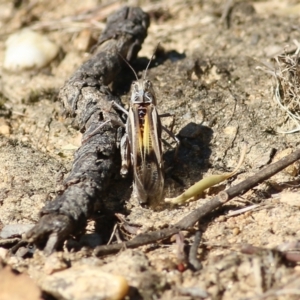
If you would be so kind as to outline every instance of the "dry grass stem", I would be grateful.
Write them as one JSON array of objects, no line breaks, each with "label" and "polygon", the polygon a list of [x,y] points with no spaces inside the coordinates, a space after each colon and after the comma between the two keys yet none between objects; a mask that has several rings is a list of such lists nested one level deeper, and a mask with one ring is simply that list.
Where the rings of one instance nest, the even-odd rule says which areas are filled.
[{"label": "dry grass stem", "polygon": [[253,210],[260,206],[261,205],[255,204],[244,208],[229,212],[226,216],[229,217],[234,216],[245,213],[246,212]]},{"label": "dry grass stem", "polygon": [[[266,68],[256,67],[273,76],[275,80],[274,87],[273,85],[274,98],[279,107],[287,116],[287,120],[295,124],[292,129],[286,131],[282,130],[276,130],[280,133],[286,133],[284,134],[292,133],[300,131],[300,74],[299,59],[300,45],[298,41],[294,40],[295,45],[297,47],[295,52],[291,54],[291,53],[286,51],[282,54],[275,57],[274,59],[276,64],[274,68],[264,64]],[[291,124],[286,126],[292,126]]]}]

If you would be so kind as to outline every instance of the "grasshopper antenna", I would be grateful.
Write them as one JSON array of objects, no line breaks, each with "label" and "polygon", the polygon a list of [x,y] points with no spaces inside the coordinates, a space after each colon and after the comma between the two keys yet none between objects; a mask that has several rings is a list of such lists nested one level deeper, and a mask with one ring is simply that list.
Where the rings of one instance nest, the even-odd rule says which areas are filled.
[{"label": "grasshopper antenna", "polygon": [[137,81],[139,80],[137,74],[133,68],[127,60],[119,53],[118,54],[123,60],[130,68],[133,72],[135,76]]},{"label": "grasshopper antenna", "polygon": [[150,59],[144,72],[143,80],[145,80],[148,69],[151,63],[152,62],[158,48],[160,44],[160,42],[159,42],[156,47]]}]

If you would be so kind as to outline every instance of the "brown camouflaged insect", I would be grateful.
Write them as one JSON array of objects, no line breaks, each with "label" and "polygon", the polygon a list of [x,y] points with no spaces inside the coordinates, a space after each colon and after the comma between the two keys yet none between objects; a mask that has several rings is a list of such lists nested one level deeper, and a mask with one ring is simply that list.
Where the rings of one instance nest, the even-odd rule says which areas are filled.
[{"label": "brown camouflaged insect", "polygon": [[126,177],[130,164],[132,164],[134,176],[133,191],[135,196],[141,204],[150,204],[154,202],[161,201],[163,197],[164,178],[161,137],[162,127],[159,114],[156,108],[156,98],[153,86],[150,80],[146,79],[146,73],[154,55],[153,55],[144,73],[143,79],[138,79],[137,75],[133,68],[128,64],[133,71],[137,80],[132,85],[129,111],[126,126],[126,132],[121,141],[121,148],[122,162],[121,175]]}]

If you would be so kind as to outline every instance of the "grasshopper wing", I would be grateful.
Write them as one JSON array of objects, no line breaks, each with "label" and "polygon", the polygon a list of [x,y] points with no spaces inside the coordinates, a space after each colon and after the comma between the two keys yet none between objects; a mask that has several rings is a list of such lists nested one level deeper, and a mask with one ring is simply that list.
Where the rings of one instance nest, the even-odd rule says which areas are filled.
[{"label": "grasshopper wing", "polygon": [[134,194],[142,204],[150,204],[160,201],[162,198],[164,182],[163,169],[161,138],[161,126],[159,117],[155,106],[151,104],[146,107],[144,118],[140,118],[138,110],[133,108],[129,113],[128,131],[129,141],[131,145],[132,153],[132,162],[134,173]]}]

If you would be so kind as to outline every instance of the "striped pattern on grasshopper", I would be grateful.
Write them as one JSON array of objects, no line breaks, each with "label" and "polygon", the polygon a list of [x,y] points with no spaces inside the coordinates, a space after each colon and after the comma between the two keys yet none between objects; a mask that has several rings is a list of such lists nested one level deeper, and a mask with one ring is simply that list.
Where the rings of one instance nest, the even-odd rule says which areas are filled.
[{"label": "striped pattern on grasshopper", "polygon": [[130,103],[130,108],[126,125],[126,133],[123,137],[121,143],[122,166],[121,175],[125,176],[128,172],[129,165],[132,164],[134,177],[133,190],[135,196],[141,204],[151,204],[162,200],[163,196],[164,178],[161,138],[162,126],[156,107],[156,97],[153,88],[152,83],[148,80],[144,78],[133,82],[132,87]]}]

